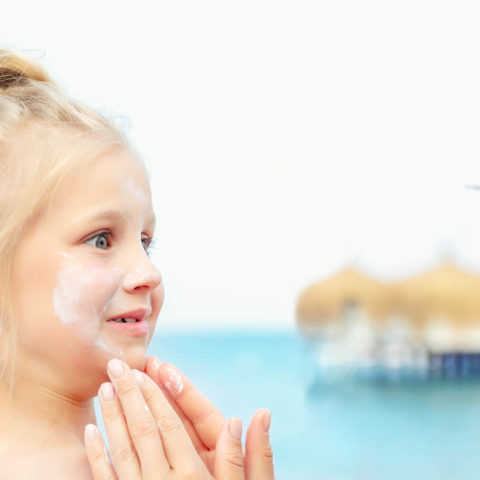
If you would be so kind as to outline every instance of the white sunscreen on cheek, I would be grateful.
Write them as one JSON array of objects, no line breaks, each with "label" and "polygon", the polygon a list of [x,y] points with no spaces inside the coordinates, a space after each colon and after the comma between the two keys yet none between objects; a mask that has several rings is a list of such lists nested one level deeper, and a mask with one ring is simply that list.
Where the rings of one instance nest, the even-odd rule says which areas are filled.
[{"label": "white sunscreen on cheek", "polygon": [[104,314],[111,304],[115,304],[118,293],[118,287],[124,274],[123,270],[119,268],[104,268],[90,263],[84,264],[68,254],[63,254],[68,259],[62,263],[62,267],[57,274],[57,284],[53,292],[54,313],[65,327],[69,327],[79,339],[83,343],[100,349],[123,353],[119,347],[105,343],[101,335],[101,324]]}]

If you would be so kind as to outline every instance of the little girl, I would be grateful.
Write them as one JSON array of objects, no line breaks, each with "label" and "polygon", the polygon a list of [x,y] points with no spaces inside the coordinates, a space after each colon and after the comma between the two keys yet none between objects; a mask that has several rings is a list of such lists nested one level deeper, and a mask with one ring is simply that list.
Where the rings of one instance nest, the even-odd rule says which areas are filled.
[{"label": "little girl", "polygon": [[[273,479],[272,455],[268,435],[271,414],[263,408],[255,414],[247,432],[245,451],[242,451],[240,419],[225,420],[218,410],[173,366],[145,356],[165,296],[161,274],[150,260],[149,249],[154,236],[155,220],[147,171],[140,157],[113,123],[93,110],[72,100],[55,84],[40,65],[14,52],[0,49],[0,479],[10,479],[121,479]],[[111,451],[107,452],[96,424],[93,399],[98,394]]]}]

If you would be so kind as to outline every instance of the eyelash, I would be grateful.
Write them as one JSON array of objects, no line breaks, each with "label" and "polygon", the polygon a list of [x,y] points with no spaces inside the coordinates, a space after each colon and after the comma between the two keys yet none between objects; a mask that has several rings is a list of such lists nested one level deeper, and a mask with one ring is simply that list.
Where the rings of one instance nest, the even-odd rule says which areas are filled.
[{"label": "eyelash", "polygon": [[[149,257],[156,246],[156,240],[152,238],[148,237],[144,237],[143,239],[142,237],[142,242],[147,240],[147,245],[145,251]],[[104,232],[99,232],[85,240],[85,244],[86,243],[98,237],[102,236],[110,238],[113,236],[111,232],[107,231],[102,231]]]}]

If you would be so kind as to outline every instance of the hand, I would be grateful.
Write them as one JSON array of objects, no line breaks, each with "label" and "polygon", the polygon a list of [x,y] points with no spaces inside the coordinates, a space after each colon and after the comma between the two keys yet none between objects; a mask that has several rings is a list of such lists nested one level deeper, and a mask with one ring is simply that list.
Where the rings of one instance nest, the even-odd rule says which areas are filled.
[{"label": "hand", "polygon": [[[159,387],[146,374],[136,371],[131,371],[125,363],[115,359],[109,362],[108,373],[115,387],[116,395],[111,383],[102,384],[99,394],[102,413],[111,448],[113,464],[109,463],[105,446],[96,426],[88,425],[85,430],[85,441],[88,460],[95,480],[171,480],[191,479],[206,480],[241,480],[245,479],[242,458],[241,442],[229,434],[239,419],[230,419],[224,426],[216,444],[217,455],[214,465],[215,478],[210,473],[198,455],[181,421]],[[269,480],[274,477],[257,476],[258,479]],[[236,457],[237,461],[233,463],[227,459]],[[116,373],[115,366],[120,368]]]},{"label": "hand", "polygon": [[[147,358],[145,371],[163,390],[167,399],[181,420],[194,445],[197,452],[211,473],[214,473],[215,458],[218,453],[216,446],[217,441],[225,425],[226,421],[221,413],[192,383],[182,372],[169,363],[161,362],[153,355]],[[274,478],[273,467],[273,455],[269,440],[268,430],[270,425],[271,416],[269,410],[261,409],[255,413],[247,431],[244,461],[245,474],[247,479],[267,478]]]}]

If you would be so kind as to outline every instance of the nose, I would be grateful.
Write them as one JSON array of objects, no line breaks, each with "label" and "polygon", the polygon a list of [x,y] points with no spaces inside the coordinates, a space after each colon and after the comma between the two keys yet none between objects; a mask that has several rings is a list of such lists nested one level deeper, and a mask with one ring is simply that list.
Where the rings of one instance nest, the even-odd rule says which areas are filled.
[{"label": "nose", "polygon": [[145,258],[136,262],[129,272],[124,278],[123,285],[126,292],[132,293],[141,289],[153,290],[161,284],[162,278],[160,271],[155,266],[147,256]]}]

